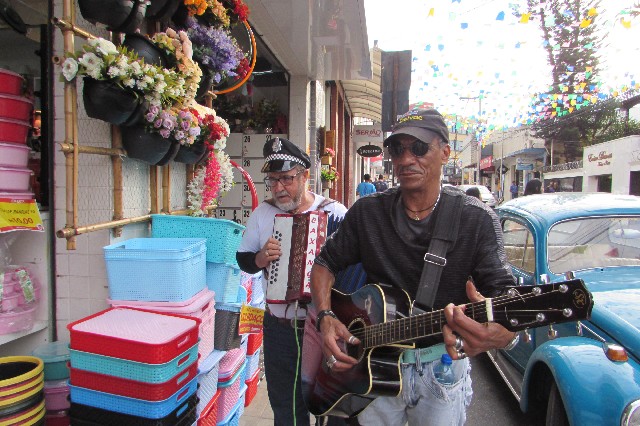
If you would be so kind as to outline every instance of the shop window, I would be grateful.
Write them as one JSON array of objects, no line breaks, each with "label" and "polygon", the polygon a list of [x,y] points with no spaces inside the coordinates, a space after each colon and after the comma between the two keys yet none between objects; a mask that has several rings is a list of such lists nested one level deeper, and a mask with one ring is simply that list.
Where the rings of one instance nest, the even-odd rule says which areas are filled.
[{"label": "shop window", "polygon": [[608,174],[610,175],[601,175],[596,177],[597,179],[597,192],[602,192],[611,193],[612,189],[612,175]]},{"label": "shop window", "polygon": [[632,195],[640,195],[640,171],[632,171],[631,173],[630,171],[629,190],[629,194]]}]

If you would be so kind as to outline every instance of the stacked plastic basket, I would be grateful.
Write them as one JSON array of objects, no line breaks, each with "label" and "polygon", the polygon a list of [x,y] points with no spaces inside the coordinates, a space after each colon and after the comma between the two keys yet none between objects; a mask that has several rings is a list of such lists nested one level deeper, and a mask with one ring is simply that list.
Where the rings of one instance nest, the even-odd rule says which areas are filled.
[{"label": "stacked plastic basket", "polygon": [[70,422],[69,413],[70,404],[69,399],[69,388],[68,384],[69,372],[69,343],[64,341],[46,343],[37,347],[31,354],[43,360],[44,364],[44,390],[46,414],[45,419],[47,426],[69,426]]},{"label": "stacked plastic basket", "polygon": [[70,333],[70,392],[72,425],[168,425],[177,426],[190,425],[196,421],[197,391],[198,326],[200,322],[198,318],[120,307],[103,311],[68,325]]},{"label": "stacked plastic basket", "polygon": [[0,358],[0,425],[41,425],[45,415],[45,402],[43,392],[43,381],[44,377],[42,360],[36,357],[14,356]]}]

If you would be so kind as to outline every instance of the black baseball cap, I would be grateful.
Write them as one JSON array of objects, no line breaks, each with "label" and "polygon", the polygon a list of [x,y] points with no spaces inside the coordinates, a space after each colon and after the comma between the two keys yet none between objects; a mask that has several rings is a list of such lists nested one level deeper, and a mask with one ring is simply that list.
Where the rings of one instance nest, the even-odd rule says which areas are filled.
[{"label": "black baseball cap", "polygon": [[289,140],[282,138],[276,137],[266,142],[263,148],[263,154],[265,158],[265,163],[262,168],[262,173],[273,172],[285,172],[291,170],[297,165],[301,165],[306,169],[311,168],[311,163],[309,155]]},{"label": "black baseball cap", "polygon": [[401,116],[394,127],[391,135],[384,140],[383,145],[385,148],[395,139],[400,135],[407,135],[412,136],[426,143],[430,142],[434,134],[440,137],[445,143],[449,144],[449,130],[442,115],[434,109],[428,109],[424,110],[413,110],[408,112]]}]

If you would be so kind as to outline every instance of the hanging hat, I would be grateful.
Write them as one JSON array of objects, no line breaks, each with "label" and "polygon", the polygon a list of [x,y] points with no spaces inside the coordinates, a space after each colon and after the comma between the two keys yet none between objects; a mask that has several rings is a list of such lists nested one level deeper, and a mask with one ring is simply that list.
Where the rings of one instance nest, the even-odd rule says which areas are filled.
[{"label": "hanging hat", "polygon": [[426,110],[412,110],[400,117],[397,124],[393,128],[392,134],[384,140],[383,146],[386,147],[399,135],[407,135],[412,136],[423,142],[429,143],[435,134],[441,138],[445,143],[449,144],[449,130],[441,114],[434,109],[428,109]]},{"label": "hanging hat", "polygon": [[293,169],[296,165],[300,165],[307,169],[311,167],[310,157],[296,145],[287,139],[276,137],[266,142],[263,148],[263,154],[265,158],[265,163],[261,170],[263,173],[272,172],[284,172]]}]

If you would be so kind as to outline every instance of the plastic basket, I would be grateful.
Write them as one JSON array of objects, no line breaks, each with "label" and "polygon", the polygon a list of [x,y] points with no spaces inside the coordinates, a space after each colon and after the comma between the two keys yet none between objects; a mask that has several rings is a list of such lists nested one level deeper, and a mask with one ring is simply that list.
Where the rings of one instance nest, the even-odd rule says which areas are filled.
[{"label": "plastic basket", "polygon": [[217,416],[219,404],[218,403],[221,392],[222,391],[218,390],[211,399],[206,405],[199,416],[197,426],[216,426],[217,422]]},{"label": "plastic basket", "polygon": [[[225,416],[221,420],[220,415],[223,407],[221,401],[219,401],[218,415],[218,419],[217,426],[239,426],[239,420],[244,411],[244,407],[246,391],[247,389],[246,385],[242,383],[238,391],[238,395],[234,401],[234,403]],[[219,397],[222,398],[222,395]]]},{"label": "plastic basket", "polygon": [[199,334],[200,338],[199,347],[199,356],[201,361],[208,357],[214,349],[215,323],[215,310],[212,304],[210,310],[207,317],[202,319],[202,322],[200,326],[200,330]]},{"label": "plastic basket", "polygon": [[236,302],[239,287],[240,287],[241,270],[236,266],[219,263],[206,262],[206,279],[207,287],[215,292],[217,302],[230,303]]},{"label": "plastic basket", "polygon": [[71,402],[81,404],[134,416],[144,417],[154,419],[159,419],[168,415],[181,405],[195,393],[197,389],[197,378],[194,378],[173,395],[165,400],[161,401],[148,401],[111,394],[74,386],[70,386],[71,392],[70,394]]},{"label": "plastic basket", "polygon": [[248,338],[247,347],[247,355],[249,356],[254,354],[262,346],[263,340],[263,333],[262,331],[258,333],[249,334]]},{"label": "plastic basket", "polygon": [[117,395],[149,401],[161,401],[170,397],[179,390],[179,389],[198,375],[198,368],[197,363],[192,363],[192,365],[169,380],[163,383],[149,383],[132,380],[114,376],[95,373],[89,371],[72,368],[70,376],[70,384],[74,386]]},{"label": "plastic basket", "polygon": [[218,380],[222,382],[227,381],[231,378],[246,359],[246,339],[243,339],[240,347],[226,352],[226,353],[220,361],[219,364],[219,378]]},{"label": "plastic basket", "polygon": [[170,314],[162,314],[154,312],[122,307],[123,308],[111,308],[74,322],[66,326],[70,331],[70,349],[150,364],[160,364],[170,361],[198,343],[198,336],[200,319]]},{"label": "plastic basket", "polygon": [[71,367],[96,373],[107,375],[148,383],[164,383],[181,373],[197,361],[198,355],[198,345],[194,345],[189,349],[172,360],[163,364],[148,364],[74,350],[70,350],[70,359]]},{"label": "plastic basket", "polygon": [[248,364],[247,371],[247,375],[248,377],[252,377],[259,369],[260,365],[260,358],[261,352],[260,347],[254,354],[247,357]]},{"label": "plastic basket", "polygon": [[132,416],[98,408],[75,403],[71,403],[70,413],[73,425],[110,426],[190,426],[197,420],[196,408],[198,401],[197,396],[194,394],[167,416],[159,419],[152,419],[136,416]]},{"label": "plastic basket", "polygon": [[241,337],[238,333],[238,328],[240,317],[240,310],[241,306],[237,304],[216,304],[215,323],[214,348],[215,350],[226,351],[240,347],[241,341]]},{"label": "plastic basket", "polygon": [[201,238],[135,238],[123,242],[104,247],[104,251],[109,287],[109,298],[115,300],[162,301],[172,302],[188,300],[206,287],[206,253],[205,240]]},{"label": "plastic basket", "polygon": [[244,364],[234,375],[230,381],[222,383],[218,382],[218,388],[222,391],[218,402],[219,406],[218,409],[217,422],[220,423],[231,413],[240,396],[240,390],[244,385],[244,381],[240,380],[244,373]]},{"label": "plastic basket", "polygon": [[199,416],[206,408],[211,398],[213,398],[217,391],[218,384],[219,362],[225,353],[220,351],[215,351],[201,363],[199,367],[199,372],[198,379],[199,385],[198,394],[200,401],[198,405],[197,412]]},{"label": "plastic basket", "polygon": [[242,238],[242,233],[245,227],[230,220],[169,215],[153,214],[152,219],[152,238],[206,238],[206,244],[207,250],[206,261],[236,265],[236,252]]},{"label": "plastic basket", "polygon": [[245,382],[247,386],[247,390],[245,394],[245,407],[248,407],[257,393],[259,383],[260,379],[260,372],[256,371],[251,377],[250,379]]}]

